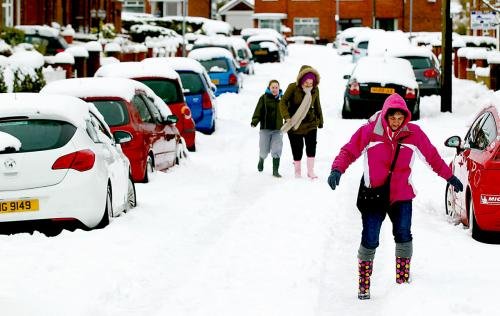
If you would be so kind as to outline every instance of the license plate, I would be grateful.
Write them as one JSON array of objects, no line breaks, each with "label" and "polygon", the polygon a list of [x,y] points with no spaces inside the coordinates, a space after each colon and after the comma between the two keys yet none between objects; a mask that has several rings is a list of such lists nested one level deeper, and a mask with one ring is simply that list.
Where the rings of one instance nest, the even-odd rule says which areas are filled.
[{"label": "license plate", "polygon": [[253,53],[256,55],[267,55],[267,51],[265,50],[257,50]]},{"label": "license plate", "polygon": [[23,200],[8,200],[0,201],[0,214],[3,213],[10,213],[23,212],[38,211],[39,209],[39,200],[37,199],[25,199]]},{"label": "license plate", "polygon": [[219,84],[219,80],[217,79],[213,79],[211,80],[213,84],[218,85]]},{"label": "license plate", "polygon": [[395,91],[395,89],[393,88],[373,87],[371,87],[370,91],[371,93],[386,94],[393,94]]}]

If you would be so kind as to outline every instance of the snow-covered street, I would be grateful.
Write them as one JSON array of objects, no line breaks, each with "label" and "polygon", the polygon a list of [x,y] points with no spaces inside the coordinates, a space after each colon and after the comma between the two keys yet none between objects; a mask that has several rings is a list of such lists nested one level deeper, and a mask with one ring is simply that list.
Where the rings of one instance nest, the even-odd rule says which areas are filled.
[{"label": "snow-covered street", "polygon": [[[345,80],[341,78],[352,70],[351,56],[338,56],[332,47],[293,44],[289,46],[290,53],[283,63],[256,64],[255,75],[246,77],[240,94],[224,94],[218,97],[217,131],[212,135],[197,134],[197,151],[165,173],[157,172],[150,184],[136,184],[138,206],[102,230],[63,232],[53,238],[40,233],[28,234],[0,235],[0,307],[2,316],[39,315],[54,316],[58,315],[131,316],[155,315],[244,316],[403,315],[494,315],[498,313],[497,286],[500,276],[496,271],[500,257],[499,245],[484,244],[474,241],[465,227],[447,222],[444,209],[445,182],[421,161],[416,161],[414,179],[418,192],[413,204],[414,256],[412,260],[412,284],[395,284],[394,245],[390,222],[387,218],[382,228],[380,245],[375,258],[370,301],[357,300],[357,253],[361,232],[361,221],[355,202],[362,167],[360,159],[341,177],[339,189],[332,191],[326,182],[333,157],[364,120],[342,120],[340,116]],[[258,128],[250,128],[251,117],[258,99],[271,79],[278,79],[283,89],[296,78],[302,64],[314,66],[322,76],[319,86],[325,124],[318,132],[316,172],[320,178],[315,181],[294,178],[291,151],[286,134],[280,170],[282,179],[272,177],[270,156],[266,159],[263,173],[257,172],[258,150]],[[440,96],[422,97],[421,102],[421,120],[417,121],[448,163],[455,152],[443,144],[448,136],[464,134],[473,117],[484,104],[499,101],[489,89],[472,82],[458,79],[453,82],[453,113],[440,113]]]}]

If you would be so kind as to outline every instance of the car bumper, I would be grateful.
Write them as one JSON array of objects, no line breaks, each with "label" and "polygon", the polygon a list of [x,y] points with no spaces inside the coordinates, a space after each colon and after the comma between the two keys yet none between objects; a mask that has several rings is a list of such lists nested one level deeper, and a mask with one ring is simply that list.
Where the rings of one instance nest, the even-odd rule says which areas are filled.
[{"label": "car bumper", "polygon": [[12,222],[29,221],[49,219],[65,219],[72,218],[79,221],[89,228],[95,227],[99,223],[103,216],[106,202],[107,186],[107,179],[102,178],[96,172],[81,172],[70,170],[61,183],[52,186],[22,190],[10,191],[5,191],[1,192],[2,200],[39,199],[39,211],[34,211],[11,213],[4,213],[0,212],[0,222]]},{"label": "car bumper", "polygon": [[215,95],[218,96],[224,93],[239,93],[239,85],[218,85],[217,88]]},{"label": "car bumper", "polygon": [[196,130],[200,131],[201,132],[211,132],[215,123],[214,118],[214,113],[213,109],[206,109],[208,110],[203,110],[202,113],[201,119],[199,119],[196,123]]}]

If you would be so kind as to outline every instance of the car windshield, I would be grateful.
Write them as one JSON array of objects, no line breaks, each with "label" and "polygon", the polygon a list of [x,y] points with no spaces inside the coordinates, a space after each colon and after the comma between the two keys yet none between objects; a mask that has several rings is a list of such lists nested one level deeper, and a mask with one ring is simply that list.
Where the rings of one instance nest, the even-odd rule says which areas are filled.
[{"label": "car windshield", "polygon": [[400,57],[407,60],[411,63],[413,69],[424,69],[431,68],[432,66],[431,60],[429,58],[425,57],[412,56],[409,56],[405,57]]},{"label": "car windshield", "polygon": [[11,120],[7,119],[0,119],[0,131],[11,135],[20,140],[21,144],[20,152],[28,152],[48,150],[59,148],[67,144],[76,132],[76,127],[69,123],[64,121],[46,120],[15,119]]},{"label": "car windshield", "polygon": [[185,93],[189,95],[192,94],[199,94],[203,93],[205,89],[203,84],[202,79],[198,73],[188,72],[179,72],[180,77],[184,88],[189,90],[190,91]]},{"label": "car windshield", "polygon": [[226,59],[222,58],[216,58],[218,59],[203,60],[199,62],[205,67],[205,69],[209,72],[227,72],[229,67],[227,62]]},{"label": "car windshield", "polygon": [[103,116],[106,123],[111,127],[115,126],[119,126],[128,124],[129,120],[128,112],[126,107],[123,101],[113,100],[94,100],[90,102],[92,102]]},{"label": "car windshield", "polygon": [[145,79],[140,81],[153,90],[156,95],[160,97],[163,101],[167,103],[167,104],[172,103],[183,102],[182,93],[179,89],[177,84],[175,80],[159,79]]}]

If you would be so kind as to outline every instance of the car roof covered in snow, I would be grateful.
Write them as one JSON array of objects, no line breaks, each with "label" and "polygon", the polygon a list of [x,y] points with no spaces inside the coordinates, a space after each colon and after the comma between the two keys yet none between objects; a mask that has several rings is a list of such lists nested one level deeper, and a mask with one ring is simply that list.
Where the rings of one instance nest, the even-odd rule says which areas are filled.
[{"label": "car roof covered in snow", "polygon": [[156,64],[157,63],[166,63],[170,66],[177,71],[190,71],[198,73],[203,73],[207,70],[196,60],[192,58],[184,57],[153,57],[151,58],[147,58],[142,61],[144,63]]},{"label": "car roof covered in snow", "polygon": [[205,48],[201,48],[191,51],[188,55],[189,58],[193,58],[197,60],[208,60],[217,58],[224,57],[231,59],[233,59],[231,52],[226,49],[217,47],[207,47]]},{"label": "car roof covered in snow", "polygon": [[430,49],[426,47],[409,45],[408,46],[391,48],[387,50],[387,54],[394,57],[412,56],[419,57],[427,57],[432,58],[433,53]]},{"label": "car roof covered in snow", "polygon": [[85,128],[86,124],[86,120],[90,119],[89,112],[91,107],[98,113],[94,106],[76,97],[65,95],[30,93],[2,93],[0,96],[0,117],[4,118],[6,117],[23,116],[55,119],[69,122],[74,125]]},{"label": "car roof covered in snow", "polygon": [[45,86],[40,93],[55,94],[61,94],[74,96],[79,98],[100,97],[118,97],[130,102],[133,98],[137,91],[142,91],[153,100],[155,105],[158,109],[164,118],[171,114],[170,110],[160,98],[146,85],[138,81],[126,78],[112,77],[104,77],[102,78],[91,77],[87,78],[77,78],[53,81]]},{"label": "car roof covered in snow", "polygon": [[368,56],[360,59],[353,70],[351,77],[351,79],[355,79],[360,83],[377,82],[383,84],[391,83],[398,84],[411,88],[417,88],[418,85],[410,62],[401,58],[389,57],[372,57]]},{"label": "car roof covered in snow", "polygon": [[127,78],[150,77],[157,77],[166,78],[174,80],[179,80],[179,76],[171,67],[166,64],[153,64],[138,62],[122,62],[118,63],[107,64],[102,66],[95,72],[95,77],[118,77]]}]

